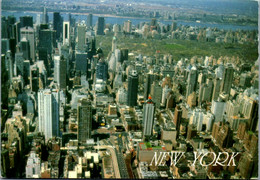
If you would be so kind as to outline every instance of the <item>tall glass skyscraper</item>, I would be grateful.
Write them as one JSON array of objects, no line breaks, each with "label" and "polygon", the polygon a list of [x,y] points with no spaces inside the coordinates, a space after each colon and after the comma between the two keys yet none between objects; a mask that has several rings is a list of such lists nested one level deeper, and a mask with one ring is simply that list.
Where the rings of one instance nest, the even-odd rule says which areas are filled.
[{"label": "tall glass skyscraper", "polygon": [[137,101],[138,85],[138,75],[136,71],[131,71],[133,72],[129,75],[128,80],[128,88],[127,105],[130,106],[135,106],[137,105]]}]

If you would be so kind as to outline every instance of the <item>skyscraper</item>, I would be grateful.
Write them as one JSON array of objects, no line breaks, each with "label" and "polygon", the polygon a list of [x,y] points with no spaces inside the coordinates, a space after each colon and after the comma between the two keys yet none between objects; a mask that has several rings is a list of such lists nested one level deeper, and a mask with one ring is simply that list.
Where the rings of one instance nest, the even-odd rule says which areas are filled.
[{"label": "skyscraper", "polygon": [[96,79],[102,79],[103,81],[107,81],[108,79],[108,66],[107,62],[103,61],[105,60],[101,60],[97,63],[96,70]]},{"label": "skyscraper", "polygon": [[10,44],[9,39],[5,38],[3,39],[2,37],[1,42],[1,54],[6,54],[7,51],[10,50]]},{"label": "skyscraper", "polygon": [[146,80],[144,88],[144,99],[147,99],[149,95],[151,92],[151,86],[155,80],[159,80],[159,76],[158,75],[153,73],[154,72],[148,72],[150,73],[146,74]]},{"label": "skyscraper", "polygon": [[54,12],[53,15],[53,29],[56,30],[56,40],[60,39],[62,36],[62,29],[63,21],[61,16],[59,12]]},{"label": "skyscraper", "polygon": [[223,120],[223,116],[226,105],[226,103],[221,101],[215,101],[213,100],[212,102],[211,111],[214,115],[215,117],[215,121],[213,122],[222,122]]},{"label": "skyscraper", "polygon": [[143,115],[143,139],[148,139],[153,133],[154,116],[154,113],[155,107],[151,97],[150,95],[148,99],[146,102],[143,107],[144,110]]},{"label": "skyscraper", "polygon": [[63,45],[67,43],[69,44],[70,42],[70,22],[66,21],[64,22],[63,23]]},{"label": "skyscraper", "polygon": [[63,57],[65,56],[61,56],[60,63],[60,82],[59,86],[60,88],[61,89],[65,91],[67,86],[67,70],[66,72],[67,68],[67,60]]},{"label": "skyscraper", "polygon": [[79,143],[86,142],[86,140],[90,138],[91,137],[92,125],[92,107],[91,103],[88,99],[84,98],[82,99],[80,99],[77,108],[77,113],[78,129],[77,134]]},{"label": "skyscraper", "polygon": [[124,27],[123,28],[124,32],[129,33],[131,33],[132,27],[132,22],[129,20],[124,22]]},{"label": "skyscraper", "polygon": [[87,53],[83,53],[83,52],[78,51],[76,52],[75,61],[75,69],[82,72],[80,73],[83,74],[87,74],[88,62],[88,58],[87,60],[88,55]]},{"label": "skyscraper", "polygon": [[48,24],[48,20],[49,21],[46,7],[44,7],[43,11],[42,24]]},{"label": "skyscraper", "polygon": [[154,81],[151,87],[151,96],[155,103],[155,106],[158,108],[160,108],[162,97],[162,88],[159,82],[158,81]]},{"label": "skyscraper", "polygon": [[182,115],[182,109],[180,105],[177,105],[174,112],[174,123],[176,127],[177,133],[177,138],[178,136],[180,131],[180,127]]},{"label": "skyscraper", "polygon": [[34,28],[33,27],[33,17],[31,16],[23,16],[21,17],[20,18],[20,28],[26,27],[26,26]]},{"label": "skyscraper", "polygon": [[54,83],[55,81],[58,85],[59,87],[60,83],[60,70],[61,72],[60,63],[60,56],[58,55],[54,55]]},{"label": "skyscraper", "polygon": [[221,79],[217,78],[215,78],[214,81],[214,86],[212,96],[212,100],[215,100],[215,102],[218,98],[220,93]]},{"label": "skyscraper", "polygon": [[29,42],[24,36],[20,42],[20,52],[24,53],[23,54],[24,59],[29,60],[30,60],[30,47]]},{"label": "skyscraper", "polygon": [[24,37],[29,41],[30,49],[30,57],[34,62],[35,60],[35,33],[33,28],[29,27],[25,27],[20,29],[20,35],[21,33],[20,38],[23,39]]},{"label": "skyscraper", "polygon": [[197,69],[194,65],[189,72],[187,83],[189,84],[187,84],[186,95],[186,99],[192,92],[196,91],[197,81],[198,76],[197,73]]},{"label": "skyscraper", "polygon": [[130,75],[129,74],[128,81],[128,87],[127,104],[129,106],[135,106],[137,105],[137,101],[138,85],[138,75],[136,71],[134,69]]},{"label": "skyscraper", "polygon": [[233,81],[234,71],[233,65],[231,64],[229,64],[225,67],[223,77],[221,85],[221,92],[224,93],[229,94],[230,92]]},{"label": "skyscraper", "polygon": [[97,26],[96,35],[104,35],[105,20],[104,17],[98,17]]},{"label": "skyscraper", "polygon": [[60,94],[59,90],[55,89],[43,89],[45,90],[40,90],[38,93],[38,110],[39,126],[39,130],[41,133],[42,131],[45,136],[45,141],[55,136],[59,136],[60,135],[59,126],[59,114]]},{"label": "skyscraper", "polygon": [[77,27],[77,49],[79,49],[81,51],[85,51],[86,41],[86,25],[84,24],[79,24]]},{"label": "skyscraper", "polygon": [[92,26],[93,15],[92,14],[88,14],[87,19],[87,26],[88,28]]},{"label": "skyscraper", "polygon": [[16,76],[20,75],[23,76],[24,72],[24,62],[23,53],[19,52],[20,53],[15,53],[15,61],[16,69],[15,74]]}]

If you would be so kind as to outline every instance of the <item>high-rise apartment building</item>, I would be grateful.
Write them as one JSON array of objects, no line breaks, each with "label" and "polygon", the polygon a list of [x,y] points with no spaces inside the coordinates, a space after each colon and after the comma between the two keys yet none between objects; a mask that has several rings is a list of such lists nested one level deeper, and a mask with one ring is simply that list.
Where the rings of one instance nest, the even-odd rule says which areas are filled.
[{"label": "high-rise apartment building", "polygon": [[39,130],[41,133],[42,131],[45,136],[45,141],[55,136],[59,136],[60,134],[59,125],[59,121],[60,95],[60,91],[57,89],[43,89],[45,90],[40,90],[38,93],[38,112],[39,126]]}]

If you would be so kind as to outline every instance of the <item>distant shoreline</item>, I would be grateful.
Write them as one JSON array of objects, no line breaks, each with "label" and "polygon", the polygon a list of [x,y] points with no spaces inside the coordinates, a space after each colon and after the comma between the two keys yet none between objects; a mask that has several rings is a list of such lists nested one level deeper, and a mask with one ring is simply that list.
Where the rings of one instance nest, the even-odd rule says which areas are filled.
[{"label": "distant shoreline", "polygon": [[[149,18],[145,17],[146,18],[139,17],[121,16],[114,15],[108,14],[100,14],[90,13],[78,12],[60,11],[61,14],[69,14],[69,13],[73,15],[83,15],[94,14],[92,15],[98,17],[115,18],[119,18],[128,20],[140,20],[149,21],[153,18]],[[225,26],[229,26],[229,25],[233,26],[246,27],[253,27],[248,29],[249,30],[258,30],[258,25],[250,24],[230,24],[226,23],[210,22],[206,22],[202,21],[198,23],[199,22],[193,21],[184,20],[180,19],[182,20],[175,20],[178,24],[178,22],[182,22],[180,24],[184,25],[190,23],[194,24],[194,23],[199,25],[200,24],[204,25],[202,24]],[[2,12],[5,11],[4,12],[23,13],[27,13],[40,14],[43,12],[41,11],[28,11],[12,10],[2,10]],[[156,20],[160,21],[169,22],[169,23],[173,21],[174,20],[161,19],[159,18]],[[49,10],[48,13],[52,13],[56,11]],[[219,28],[217,29],[221,29],[223,28]],[[58,10],[57,12],[59,12]],[[182,24],[183,23],[185,24]]]}]

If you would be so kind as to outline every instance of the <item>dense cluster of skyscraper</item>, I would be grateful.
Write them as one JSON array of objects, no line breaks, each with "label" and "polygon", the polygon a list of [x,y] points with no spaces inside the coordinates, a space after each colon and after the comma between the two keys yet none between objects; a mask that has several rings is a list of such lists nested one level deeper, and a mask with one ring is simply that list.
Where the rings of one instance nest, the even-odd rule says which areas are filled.
[{"label": "dense cluster of skyscraper", "polygon": [[[96,38],[106,35],[105,18],[99,16],[95,27],[93,25],[92,14],[88,14],[86,21],[77,22],[70,14],[66,22],[58,11],[53,13],[53,22],[49,20],[46,9],[44,7],[41,24],[37,19],[35,24],[31,16],[22,16],[17,22],[14,16],[2,17],[2,53],[1,57],[2,73],[2,131],[1,172],[4,177],[50,178],[117,178],[124,177],[147,178],[246,178],[257,177],[257,166],[258,120],[258,62],[254,64],[241,63],[241,59],[207,57],[173,60],[172,55],[156,55],[151,57],[141,54],[133,58],[128,49],[120,48],[117,39],[132,34],[132,25],[130,20],[125,22],[121,31],[118,25],[113,26],[114,36],[111,43],[111,52],[105,57],[102,49],[96,47]],[[169,166],[168,162],[162,167],[148,167],[156,152],[168,152],[173,151],[192,152],[242,152],[235,160],[238,165],[233,167],[214,165],[203,167],[198,164],[192,168],[190,160],[192,156],[187,155],[177,166]],[[156,19],[152,19],[150,24],[143,24],[143,38],[146,38],[146,33],[157,31],[158,23]],[[204,164],[208,164],[213,160],[209,155]],[[172,23],[171,32],[176,30],[176,23]]]}]

